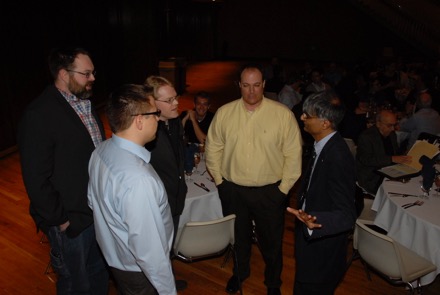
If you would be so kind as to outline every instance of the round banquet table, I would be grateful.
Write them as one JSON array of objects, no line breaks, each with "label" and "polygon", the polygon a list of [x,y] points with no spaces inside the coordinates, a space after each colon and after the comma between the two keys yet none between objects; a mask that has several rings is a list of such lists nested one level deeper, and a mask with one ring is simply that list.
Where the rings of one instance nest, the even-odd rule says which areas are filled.
[{"label": "round banquet table", "polygon": [[[434,281],[438,273],[440,273],[440,194],[432,189],[428,199],[418,197],[422,195],[421,186],[421,176],[412,178],[408,183],[403,183],[386,179],[379,188],[371,209],[378,212],[373,223],[387,231],[387,235],[408,248],[430,261],[437,266],[437,270],[426,275],[421,278],[422,285],[426,285]],[[415,202],[417,200],[423,200],[424,204],[420,206],[414,206],[407,209],[402,208],[403,204]]]}]

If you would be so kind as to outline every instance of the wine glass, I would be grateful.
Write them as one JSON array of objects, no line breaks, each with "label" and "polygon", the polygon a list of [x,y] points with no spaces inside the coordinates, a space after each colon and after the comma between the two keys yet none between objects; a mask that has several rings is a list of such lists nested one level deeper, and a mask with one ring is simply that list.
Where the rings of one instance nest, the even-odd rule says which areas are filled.
[{"label": "wine glass", "polygon": [[204,159],[205,145],[202,143],[201,142],[198,146],[200,155],[202,160]]},{"label": "wine glass", "polygon": [[187,176],[186,181],[188,182],[192,182],[192,180],[191,175],[193,174],[192,170],[186,170],[185,172],[186,178]]},{"label": "wine glass", "polygon": [[200,172],[197,169],[198,165],[200,162],[200,153],[196,153],[198,152],[194,153],[194,165],[195,169],[194,173],[196,173],[196,174]]}]

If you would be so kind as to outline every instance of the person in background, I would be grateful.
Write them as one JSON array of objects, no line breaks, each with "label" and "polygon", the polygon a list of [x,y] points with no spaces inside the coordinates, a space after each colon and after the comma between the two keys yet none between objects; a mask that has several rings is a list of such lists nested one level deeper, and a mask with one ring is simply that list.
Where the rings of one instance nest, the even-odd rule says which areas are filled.
[{"label": "person in background", "polygon": [[431,109],[432,99],[430,93],[426,92],[421,92],[418,97],[416,101],[416,108],[417,110],[414,114],[410,113],[409,116],[401,120],[400,125],[400,130],[406,132],[410,133],[407,146],[408,151],[412,147],[416,140],[417,140],[420,133],[424,132],[435,135],[440,135],[440,116],[438,112],[432,108]]},{"label": "person in background", "polygon": [[30,201],[30,213],[38,229],[43,231],[48,238],[51,247],[50,256],[53,269],[58,275],[57,284],[57,294],[108,294],[108,272],[103,258],[95,239],[95,232],[93,224],[93,214],[87,204],[87,186],[89,180],[87,170],[89,159],[94,149],[105,137],[103,126],[91,103],[92,90],[96,74],[90,55],[86,50],[79,48],[53,49],[48,60],[50,72],[54,80],[53,84],[47,87],[42,94],[29,105],[25,111],[19,126],[18,139],[23,179]]},{"label": "person in background", "polygon": [[211,96],[206,92],[203,91],[196,94],[194,98],[194,109],[184,112],[180,115],[184,128],[185,136],[189,143],[204,144],[208,130],[214,116],[214,113],[209,110],[211,102]]},{"label": "person in background", "polygon": [[208,130],[214,116],[213,112],[209,111],[211,100],[210,95],[206,92],[203,91],[196,94],[194,98],[194,109],[183,112],[180,116],[183,124],[186,144],[185,145],[185,170],[188,171],[193,168],[194,162],[193,156],[195,152],[204,151],[204,146]]},{"label": "person in background", "polygon": [[224,215],[236,214],[235,229],[235,247],[237,254],[234,265],[233,275],[229,280],[226,287],[227,293],[234,293],[239,290],[241,282],[250,276],[250,263],[253,221],[265,264],[265,284],[269,295],[280,294],[282,266],[282,244],[285,207],[289,191],[301,174],[301,138],[299,128],[292,112],[282,105],[263,96],[264,86],[263,74],[257,65],[247,65],[241,71],[239,84],[242,97],[223,106],[217,110],[208,132],[206,144],[206,165],[218,188]]},{"label": "person in background", "polygon": [[90,182],[88,188],[88,202],[94,216],[97,240],[115,279],[120,294],[176,294],[174,278],[169,257],[172,246],[174,227],[164,185],[150,163],[151,154],[143,146],[155,138],[160,112],[155,105],[152,88],[140,85],[127,84],[120,87],[111,94],[107,106],[107,117],[113,134],[111,138],[99,145],[92,154],[89,165]]},{"label": "person in background", "polygon": [[375,195],[383,177],[375,172],[376,170],[394,163],[408,163],[412,160],[410,156],[398,155],[399,151],[395,129],[397,125],[397,118],[396,114],[389,110],[381,110],[376,116],[376,121],[375,125],[365,130],[359,135],[358,140],[356,156],[356,172],[358,185],[368,194]]},{"label": "person in background", "polygon": [[[144,84],[149,87],[153,88],[153,95],[157,107],[161,112],[158,125],[156,138],[144,146],[151,152],[151,158],[150,162],[163,182],[166,190],[173,220],[174,228],[174,241],[176,236],[180,219],[185,203],[185,199],[187,192],[187,186],[185,182],[184,171],[184,135],[183,126],[179,116],[178,110],[179,98],[171,82],[164,78],[159,76],[151,76],[146,79]],[[187,282],[183,280],[176,280],[176,288],[178,291],[187,288]]]},{"label": "person in background", "polygon": [[304,129],[314,137],[315,141],[314,146],[315,156],[311,158],[309,166],[304,175],[298,197],[298,209],[288,208],[286,210],[297,218],[295,229],[295,248],[296,270],[294,288],[295,295],[328,295],[332,294],[343,277],[346,269],[346,264],[348,237],[355,223],[356,215],[354,199],[355,189],[355,169],[354,160],[347,145],[342,137],[337,131],[337,126],[344,116],[344,109],[333,92],[327,91],[308,96],[303,106],[303,114],[301,118],[304,122]]},{"label": "person in background", "polygon": [[317,68],[316,68],[311,71],[310,76],[310,83],[306,86],[305,91],[305,95],[307,96],[314,93],[322,92],[322,91],[331,89],[331,86],[323,81],[323,75],[321,70]]},{"label": "person in background", "polygon": [[301,93],[301,89],[303,82],[301,78],[298,74],[294,73],[290,73],[288,76],[285,84],[278,95],[278,101],[285,105],[290,109],[293,110],[293,107],[301,102],[303,96]]}]

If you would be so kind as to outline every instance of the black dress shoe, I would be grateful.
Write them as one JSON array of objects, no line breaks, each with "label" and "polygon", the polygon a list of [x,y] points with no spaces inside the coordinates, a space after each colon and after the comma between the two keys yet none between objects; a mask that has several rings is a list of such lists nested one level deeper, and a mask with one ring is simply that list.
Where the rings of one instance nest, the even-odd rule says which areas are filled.
[{"label": "black dress shoe", "polygon": [[240,282],[237,276],[232,276],[229,280],[226,287],[226,292],[230,294],[233,294],[239,291],[240,287]]},{"label": "black dress shoe", "polygon": [[268,288],[267,295],[281,295],[280,288]]}]

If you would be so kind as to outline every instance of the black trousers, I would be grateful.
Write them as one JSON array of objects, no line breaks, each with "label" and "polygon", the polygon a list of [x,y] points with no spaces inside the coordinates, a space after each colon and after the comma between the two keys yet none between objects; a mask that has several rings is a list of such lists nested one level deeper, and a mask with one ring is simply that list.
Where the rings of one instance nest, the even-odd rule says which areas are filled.
[{"label": "black trousers", "polygon": [[315,283],[317,284],[309,283],[302,283],[295,280],[294,286],[294,290],[293,294],[296,295],[333,295],[338,285],[338,284],[333,283],[323,284]]},{"label": "black trousers", "polygon": [[125,271],[110,267],[110,269],[115,279],[117,284],[118,294],[123,295],[156,295],[158,294],[156,290],[147,278],[143,272],[137,272]]},{"label": "black trousers", "polygon": [[247,187],[238,185],[225,180],[218,187],[219,195],[221,200],[224,215],[236,214],[235,229],[235,247],[237,254],[237,258],[234,264],[234,274],[243,280],[250,276],[250,263],[252,240],[252,220],[254,220],[258,239],[258,243],[265,263],[265,280],[264,282],[267,287],[280,287],[282,283],[281,278],[281,274],[283,266],[282,245],[282,241],[284,229],[284,216],[286,208],[286,195],[278,189],[279,182],[261,187]]}]

